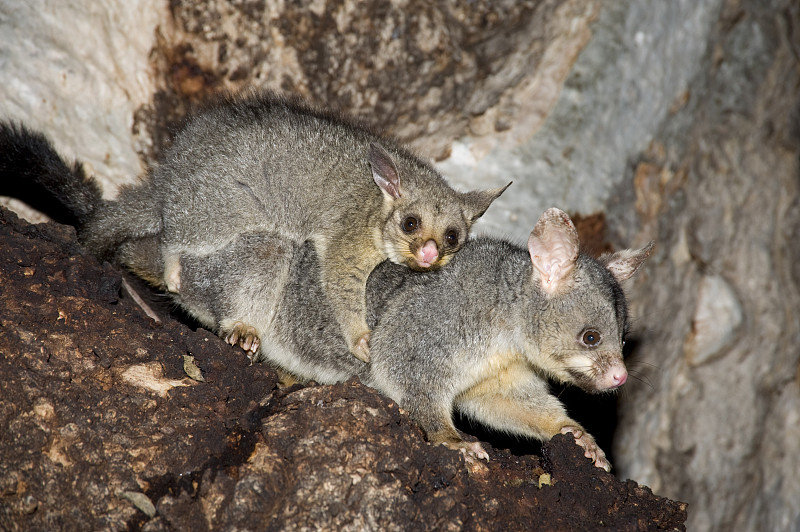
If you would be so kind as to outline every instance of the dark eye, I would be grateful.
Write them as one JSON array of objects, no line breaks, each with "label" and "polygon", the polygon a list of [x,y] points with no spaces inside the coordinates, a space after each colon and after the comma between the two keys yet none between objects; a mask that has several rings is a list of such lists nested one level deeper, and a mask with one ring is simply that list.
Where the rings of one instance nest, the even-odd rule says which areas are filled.
[{"label": "dark eye", "polygon": [[446,245],[451,246],[457,246],[459,239],[459,233],[455,230],[448,230],[444,237]]},{"label": "dark eye", "polygon": [[401,226],[402,230],[406,233],[412,233],[416,231],[419,226],[419,222],[417,218],[413,216],[407,216],[402,222]]},{"label": "dark eye", "polygon": [[581,341],[585,346],[589,347],[593,347],[599,344],[601,340],[601,336],[599,332],[593,329],[588,329],[583,332],[581,337]]}]

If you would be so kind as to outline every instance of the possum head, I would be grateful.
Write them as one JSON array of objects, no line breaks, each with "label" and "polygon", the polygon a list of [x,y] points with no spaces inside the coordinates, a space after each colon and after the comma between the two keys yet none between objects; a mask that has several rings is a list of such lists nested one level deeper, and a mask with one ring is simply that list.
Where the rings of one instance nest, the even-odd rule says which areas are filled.
[{"label": "possum head", "polygon": [[426,165],[412,160],[405,168],[417,175],[402,179],[395,160],[381,145],[371,143],[368,157],[374,181],[383,193],[386,216],[386,221],[378,238],[380,247],[391,261],[418,271],[433,270],[444,266],[463,245],[474,222],[480,218],[489,206],[508,186],[490,190],[461,193],[450,188],[436,172]]},{"label": "possum head", "polygon": [[628,327],[627,303],[620,283],[632,277],[645,261],[653,249],[653,242],[638,250],[625,250],[596,259],[580,253],[577,230],[567,214],[553,207],[544,213],[530,235],[528,246],[533,267],[531,281],[532,289],[539,293],[538,303],[528,317],[532,326],[531,342],[535,344],[531,350],[538,366],[545,368],[557,380],[575,385],[588,392],[600,392],[613,390],[625,383],[628,375],[621,352]]}]

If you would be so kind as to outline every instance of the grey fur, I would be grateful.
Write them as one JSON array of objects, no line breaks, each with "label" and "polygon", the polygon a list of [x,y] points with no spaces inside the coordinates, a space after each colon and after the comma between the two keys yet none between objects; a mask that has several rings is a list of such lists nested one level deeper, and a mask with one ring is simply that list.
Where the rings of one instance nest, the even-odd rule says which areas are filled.
[{"label": "grey fur", "polygon": [[[98,256],[116,255],[118,260],[158,286],[175,293],[183,301],[180,261],[187,259],[200,268],[204,257],[216,254],[246,233],[273,232],[297,242],[313,241],[321,259],[320,274],[348,346],[357,354],[359,339],[368,339],[364,307],[364,287],[368,273],[385,258],[413,267],[425,268],[415,256],[426,242],[434,242],[439,253],[434,267],[442,265],[463,245],[471,226],[503,189],[462,194],[450,188],[433,167],[387,139],[343,119],[266,93],[253,94],[228,98],[191,119],[150,179],[122,191],[117,201],[102,204],[80,233],[83,243]],[[418,226],[411,235],[401,228],[408,215],[413,215]],[[220,321],[209,323],[202,312],[196,315],[207,326],[219,329]],[[236,268],[236,257],[231,257],[230,267]],[[157,247],[158,257],[150,254]]]}]

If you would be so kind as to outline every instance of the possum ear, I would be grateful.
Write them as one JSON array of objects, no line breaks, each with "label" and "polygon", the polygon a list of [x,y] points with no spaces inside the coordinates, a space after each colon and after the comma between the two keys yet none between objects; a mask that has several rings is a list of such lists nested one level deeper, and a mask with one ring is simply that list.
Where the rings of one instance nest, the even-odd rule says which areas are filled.
[{"label": "possum ear", "polygon": [[559,291],[570,284],[572,275],[579,251],[579,240],[577,231],[572,221],[566,213],[556,208],[550,208],[542,214],[530,235],[528,242],[529,251],[534,270],[538,275],[538,279],[544,292],[551,295]]},{"label": "possum ear", "polygon": [[465,209],[465,216],[473,223],[479,219],[486,211],[493,201],[497,199],[513,182],[509,182],[508,184],[502,187],[487,190],[473,191],[467,192],[463,194]]},{"label": "possum ear", "polygon": [[511,186],[511,182],[505,186],[498,188],[492,188],[488,190],[473,190],[469,192],[465,192],[461,195],[464,199],[464,215],[469,219],[470,223],[475,223],[486,211],[492,203],[496,199]]},{"label": "possum ear", "polygon": [[373,141],[369,148],[368,160],[372,171],[373,179],[383,192],[392,199],[398,199],[401,195],[399,173],[395,164],[389,153],[381,146]]},{"label": "possum ear", "polygon": [[612,254],[605,254],[599,257],[599,261],[609,270],[616,279],[620,283],[632,277],[645,262],[656,245],[653,240],[643,247],[637,250],[626,249]]}]

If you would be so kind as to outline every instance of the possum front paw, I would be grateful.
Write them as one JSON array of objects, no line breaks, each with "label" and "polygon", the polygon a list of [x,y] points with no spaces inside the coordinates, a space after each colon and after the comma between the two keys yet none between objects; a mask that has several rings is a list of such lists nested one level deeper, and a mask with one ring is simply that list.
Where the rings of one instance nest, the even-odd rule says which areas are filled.
[{"label": "possum front paw", "polygon": [[457,442],[447,441],[442,443],[451,449],[460,451],[464,456],[467,463],[473,463],[476,459],[489,460],[489,455],[483,448],[480,442],[467,442],[462,440]]},{"label": "possum front paw", "polygon": [[181,266],[178,257],[171,257],[166,260],[164,274],[164,283],[168,291],[172,293],[179,293],[181,285]]},{"label": "possum front paw", "polygon": [[357,337],[356,341],[354,343],[350,348],[350,352],[357,358],[363,362],[368,363],[370,359],[369,341],[370,339],[371,331],[368,330]]},{"label": "possum front paw", "polygon": [[584,455],[592,460],[595,466],[603,469],[610,473],[611,466],[606,457],[604,452],[599,447],[593,437],[580,427],[576,426],[565,426],[559,431],[563,434],[571,433],[575,439],[576,443],[585,449]]},{"label": "possum front paw", "polygon": [[227,343],[233,346],[239,345],[245,351],[252,362],[257,354],[260,346],[260,339],[255,328],[240,322],[235,322],[232,329],[222,337]]}]

